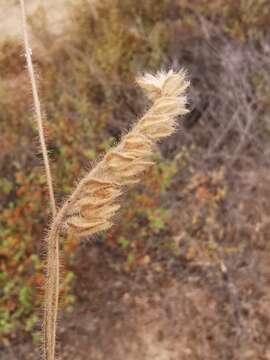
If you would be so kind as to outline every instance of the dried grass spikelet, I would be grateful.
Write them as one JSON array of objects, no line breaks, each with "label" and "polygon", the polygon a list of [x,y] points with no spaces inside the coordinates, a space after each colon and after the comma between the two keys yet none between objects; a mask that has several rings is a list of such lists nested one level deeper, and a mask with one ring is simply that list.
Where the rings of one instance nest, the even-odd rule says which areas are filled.
[{"label": "dried grass spikelet", "polygon": [[153,163],[151,159],[155,143],[161,138],[169,136],[175,129],[175,120],[178,115],[183,115],[188,111],[186,107],[186,98],[183,94],[188,85],[184,72],[174,73],[172,70],[167,73],[159,73],[156,77],[152,75],[146,75],[138,79],[138,83],[147,90],[154,103],[152,107],[123,139],[118,146],[107,153],[101,163],[89,173],[85,179],[85,183],[82,187],[81,192],[74,205],[78,210],[78,214],[67,220],[67,224],[80,236],[91,235],[97,232],[95,228],[102,228],[106,229],[112,224],[111,219],[119,207],[117,200],[121,193],[122,187],[139,181],[142,175]]},{"label": "dried grass spikelet", "polygon": [[120,206],[120,198],[124,188],[128,185],[136,183],[140,180],[146,170],[153,165],[152,157],[157,141],[172,134],[176,127],[176,118],[187,113],[185,91],[190,83],[186,79],[184,71],[176,72],[161,72],[154,76],[147,74],[141,77],[137,81],[153,102],[152,106],[115,148],[109,151],[98,165],[91,170],[79,183],[75,190],[60,210],[51,227],[48,238],[47,284],[45,298],[44,333],[44,359],[49,360],[54,360],[55,350],[56,321],[58,304],[59,272],[57,260],[58,254],[57,238],[62,229],[69,229],[79,237],[92,235],[98,232],[109,229],[113,223],[113,218]]}]

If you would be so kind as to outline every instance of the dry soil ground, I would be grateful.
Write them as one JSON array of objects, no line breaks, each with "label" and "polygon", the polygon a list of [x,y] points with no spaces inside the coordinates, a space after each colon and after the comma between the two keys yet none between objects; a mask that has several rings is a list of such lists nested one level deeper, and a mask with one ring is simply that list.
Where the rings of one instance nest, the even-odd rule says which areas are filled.
[{"label": "dry soil ground", "polygon": [[[72,2],[69,0],[25,0],[26,10],[28,15],[33,16],[36,10],[40,7],[44,8],[47,11],[50,28],[55,31],[59,31],[61,27],[65,20],[65,16],[68,6]],[[0,37],[7,36],[20,36],[21,30],[21,20],[20,7],[19,0],[0,0]]]}]

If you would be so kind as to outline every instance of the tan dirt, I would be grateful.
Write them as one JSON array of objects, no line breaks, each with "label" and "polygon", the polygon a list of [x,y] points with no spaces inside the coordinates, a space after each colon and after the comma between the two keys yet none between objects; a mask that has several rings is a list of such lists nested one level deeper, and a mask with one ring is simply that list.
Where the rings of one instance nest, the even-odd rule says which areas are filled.
[{"label": "tan dirt", "polygon": [[[47,13],[49,25],[52,31],[59,32],[63,25],[65,21],[69,5],[72,3],[72,0],[25,0],[26,9],[28,16],[35,16],[35,12],[41,7],[45,9]],[[21,30],[21,23],[20,4],[19,0],[0,0],[0,38],[3,38],[7,36],[15,37],[20,36]]]}]

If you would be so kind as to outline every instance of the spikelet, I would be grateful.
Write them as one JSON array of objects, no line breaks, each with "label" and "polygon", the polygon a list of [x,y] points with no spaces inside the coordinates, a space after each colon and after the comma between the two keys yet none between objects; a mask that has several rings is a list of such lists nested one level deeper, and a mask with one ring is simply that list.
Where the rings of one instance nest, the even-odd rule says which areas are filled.
[{"label": "spikelet", "polygon": [[160,72],[156,75],[146,75],[138,79],[138,83],[146,92],[149,98],[153,101],[153,105],[116,147],[107,153],[101,162],[88,173],[79,183],[77,187],[58,212],[52,223],[48,236],[47,274],[46,279],[44,315],[43,330],[44,328],[43,341],[44,360],[55,360],[56,323],[58,307],[59,287],[59,258],[58,240],[60,232],[69,229],[79,237],[88,236],[109,229],[113,223],[113,218],[120,207],[120,198],[125,186],[137,183],[148,169],[153,165],[152,156],[155,150],[156,144],[159,140],[172,134],[176,127],[176,118],[180,115],[187,113],[185,91],[189,84],[183,71],[177,72],[170,71],[166,72]]},{"label": "spikelet", "polygon": [[66,224],[79,236],[84,236],[91,235],[101,230],[108,229],[112,224],[112,219],[120,206],[117,200],[121,195],[123,187],[137,183],[148,169],[154,164],[151,159],[157,141],[172,134],[175,130],[176,126],[176,116],[187,114],[185,91],[190,83],[186,79],[184,71],[176,72],[170,71],[168,72],[159,72],[156,76],[148,74],[137,79],[138,84],[145,90],[149,98],[154,101],[153,105],[116,147],[108,152],[103,159],[87,176],[81,183],[80,190],[72,206],[75,210],[74,212],[70,211],[71,217],[67,218]]}]

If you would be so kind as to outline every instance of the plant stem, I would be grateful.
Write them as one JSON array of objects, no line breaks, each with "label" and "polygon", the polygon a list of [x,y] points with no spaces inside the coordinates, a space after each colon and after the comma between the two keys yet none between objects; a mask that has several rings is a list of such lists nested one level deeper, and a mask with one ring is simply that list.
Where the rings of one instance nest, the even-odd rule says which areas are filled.
[{"label": "plant stem", "polygon": [[65,216],[69,209],[77,199],[81,191],[81,189],[84,185],[85,180],[83,179],[70,197],[66,201],[58,212],[52,223],[47,240],[47,254],[46,277],[45,289],[44,306],[43,333],[43,356],[44,360],[55,360],[56,329],[59,297],[59,277],[60,279],[59,270],[59,235]]},{"label": "plant stem", "polygon": [[25,54],[27,63],[27,67],[29,75],[32,88],[32,92],[34,101],[34,106],[36,115],[36,119],[38,127],[38,131],[39,137],[42,153],[45,169],[46,177],[49,193],[50,201],[53,217],[54,218],[56,214],[56,204],[54,194],[51,172],[49,162],[47,148],[45,140],[43,125],[42,115],[41,108],[35,76],[32,60],[31,53],[31,49],[29,43],[27,28],[26,16],[24,0],[20,0],[22,17],[23,38],[24,40]]}]

